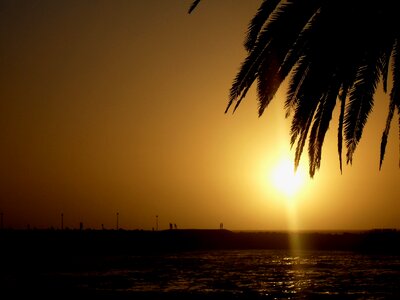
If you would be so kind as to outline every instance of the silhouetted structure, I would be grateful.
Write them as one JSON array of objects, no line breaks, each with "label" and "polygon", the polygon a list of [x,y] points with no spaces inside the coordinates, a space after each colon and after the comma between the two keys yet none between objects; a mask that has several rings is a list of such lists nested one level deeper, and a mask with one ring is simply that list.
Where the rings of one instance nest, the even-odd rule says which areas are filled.
[{"label": "silhouetted structure", "polygon": [[83,222],[80,222],[79,227],[79,228],[82,232],[83,228]]}]

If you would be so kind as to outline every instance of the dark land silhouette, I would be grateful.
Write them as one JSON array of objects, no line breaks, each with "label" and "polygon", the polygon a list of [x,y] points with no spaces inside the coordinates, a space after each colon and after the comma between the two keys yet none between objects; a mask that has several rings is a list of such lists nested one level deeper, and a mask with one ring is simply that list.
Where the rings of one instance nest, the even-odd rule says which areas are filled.
[{"label": "dark land silhouette", "polygon": [[261,249],[293,250],[293,240],[297,240],[302,250],[356,251],[361,253],[400,254],[400,231],[393,229],[380,229],[364,231],[320,232],[294,232],[278,231],[274,232],[252,231],[231,231],[224,229],[215,230],[199,229],[179,229],[156,231],[134,230],[51,230],[0,230],[0,244],[2,256],[16,256],[42,255],[47,256],[70,255],[118,255],[141,254],[153,254],[180,251]]}]

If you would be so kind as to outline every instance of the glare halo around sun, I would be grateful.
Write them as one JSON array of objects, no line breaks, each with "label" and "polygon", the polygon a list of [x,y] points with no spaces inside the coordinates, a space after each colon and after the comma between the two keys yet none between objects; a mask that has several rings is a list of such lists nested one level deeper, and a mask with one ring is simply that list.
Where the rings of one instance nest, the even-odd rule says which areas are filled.
[{"label": "glare halo around sun", "polygon": [[271,168],[270,178],[272,186],[275,188],[277,193],[281,196],[285,196],[286,199],[293,199],[300,191],[305,182],[306,176],[304,171],[299,168],[295,173],[294,166],[294,162],[288,158],[282,158]]}]

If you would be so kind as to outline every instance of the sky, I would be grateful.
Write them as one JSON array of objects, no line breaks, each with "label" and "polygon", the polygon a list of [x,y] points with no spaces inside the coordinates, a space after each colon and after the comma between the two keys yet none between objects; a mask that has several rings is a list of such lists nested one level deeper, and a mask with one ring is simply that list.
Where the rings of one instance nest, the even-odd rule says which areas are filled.
[{"label": "sky", "polygon": [[[352,166],[348,165],[340,172],[337,151],[337,110],[330,125],[323,149],[321,168],[311,180],[307,174],[307,155],[302,156],[297,186],[290,187],[294,151],[290,149],[289,137],[290,119],[285,119],[283,107],[286,91],[283,85],[263,115],[258,118],[255,88],[251,89],[236,113],[224,113],[228,100],[230,86],[246,54],[243,45],[247,24],[262,1],[238,0],[202,1],[192,15],[186,13],[192,1],[170,0],[71,0],[39,0],[25,1],[0,0],[0,210],[5,228],[61,228],[60,215],[64,216],[64,227],[78,228],[81,221],[85,228],[116,228],[116,213],[120,228],[150,230],[156,227],[156,218],[160,229],[167,229],[172,222],[179,228],[219,228],[221,222],[227,230],[359,230],[377,228],[400,228],[400,204],[399,133],[395,116],[391,129],[383,168],[379,171],[380,138],[385,125],[388,97],[378,88],[375,105],[355,154]],[[289,170],[278,172],[290,161]]]}]

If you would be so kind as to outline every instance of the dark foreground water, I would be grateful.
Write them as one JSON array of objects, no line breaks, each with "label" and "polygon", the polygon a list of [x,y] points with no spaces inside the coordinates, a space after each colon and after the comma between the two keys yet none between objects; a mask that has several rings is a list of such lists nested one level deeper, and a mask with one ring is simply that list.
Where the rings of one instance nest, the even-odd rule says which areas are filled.
[{"label": "dark foreground water", "polygon": [[1,298],[14,292],[29,291],[36,293],[53,293],[55,299],[69,295],[81,295],[100,299],[400,299],[400,256],[366,255],[347,252],[312,251],[293,253],[281,250],[221,250],[219,251],[197,251],[158,255],[122,256],[104,256],[77,258],[62,263],[55,261],[53,267],[44,271],[23,269],[9,270],[6,277],[3,272]]}]

